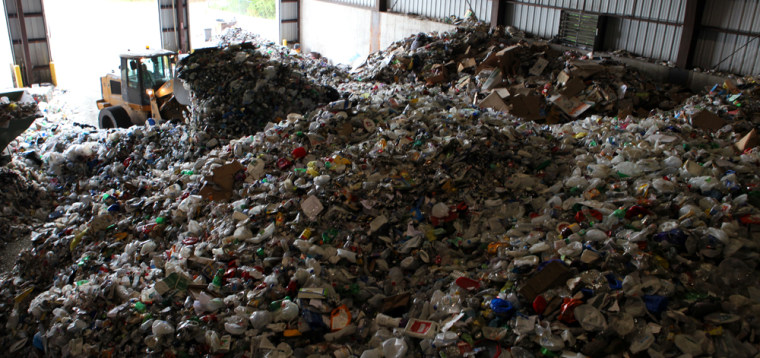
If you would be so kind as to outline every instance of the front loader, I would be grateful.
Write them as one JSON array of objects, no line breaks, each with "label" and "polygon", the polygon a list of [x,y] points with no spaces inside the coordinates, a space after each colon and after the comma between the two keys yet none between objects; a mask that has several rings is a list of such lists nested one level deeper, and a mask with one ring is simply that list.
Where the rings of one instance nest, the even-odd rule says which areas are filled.
[{"label": "front loader", "polygon": [[189,96],[187,91],[175,76],[175,70],[178,55],[174,51],[162,50],[146,50],[139,52],[131,52],[120,55],[120,74],[111,74],[101,77],[101,85],[102,99],[97,101],[97,105],[100,110],[98,122],[101,128],[107,128],[128,127],[135,124],[139,125],[143,124],[150,118],[157,120],[182,120],[189,104]]}]

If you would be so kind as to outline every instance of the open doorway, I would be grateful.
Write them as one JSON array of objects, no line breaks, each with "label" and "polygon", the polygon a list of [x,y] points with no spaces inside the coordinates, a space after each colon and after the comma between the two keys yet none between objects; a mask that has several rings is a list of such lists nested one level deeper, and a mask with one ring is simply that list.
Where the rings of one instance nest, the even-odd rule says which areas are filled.
[{"label": "open doorway", "polygon": [[278,29],[276,0],[191,0],[189,7],[191,45],[194,49],[218,45],[218,38],[227,28],[235,27],[258,34],[264,39],[272,41],[278,41]]},{"label": "open doorway", "polygon": [[45,0],[45,14],[49,30],[51,52],[56,68],[58,88],[67,91],[67,105],[76,106],[76,110],[82,118],[74,119],[80,122],[90,124],[97,123],[98,110],[95,101],[101,98],[100,78],[112,71],[119,72],[119,55],[130,50],[140,50],[148,47],[156,49],[161,47],[156,0]]}]

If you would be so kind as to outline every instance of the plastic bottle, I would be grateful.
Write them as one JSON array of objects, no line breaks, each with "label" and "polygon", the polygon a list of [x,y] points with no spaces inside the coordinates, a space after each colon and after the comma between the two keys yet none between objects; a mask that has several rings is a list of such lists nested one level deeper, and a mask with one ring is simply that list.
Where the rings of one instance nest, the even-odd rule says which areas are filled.
[{"label": "plastic bottle", "polygon": [[167,321],[159,320],[155,320],[152,324],[152,330],[153,334],[157,336],[168,335],[173,334],[175,330],[173,326],[169,323]]},{"label": "plastic bottle", "polygon": [[290,321],[294,319],[298,316],[299,309],[297,304],[289,300],[283,300],[280,308],[275,314],[274,321]]},{"label": "plastic bottle", "polygon": [[565,345],[563,340],[559,336],[552,334],[550,327],[549,322],[544,322],[536,325],[536,332],[539,337],[539,344],[543,347],[551,351],[558,351],[564,348]]},{"label": "plastic bottle", "polygon": [[395,337],[387,340],[382,343],[382,347],[383,357],[388,358],[401,358],[405,357],[408,349],[406,342],[401,338],[395,338]]}]

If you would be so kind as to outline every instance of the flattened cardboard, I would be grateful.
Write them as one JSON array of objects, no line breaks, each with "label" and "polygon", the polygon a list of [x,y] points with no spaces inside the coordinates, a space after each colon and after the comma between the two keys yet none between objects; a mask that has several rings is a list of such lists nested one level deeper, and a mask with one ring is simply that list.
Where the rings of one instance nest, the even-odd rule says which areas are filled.
[{"label": "flattened cardboard", "polygon": [[556,286],[565,282],[571,277],[571,273],[567,267],[558,261],[553,261],[549,263],[540,271],[527,280],[519,290],[519,293],[523,295],[530,303],[536,298],[535,297],[552,287]]},{"label": "flattened cardboard", "polygon": [[477,65],[475,59],[470,57],[465,59],[460,62],[458,68],[458,72],[462,72],[463,70],[471,68],[476,66]]},{"label": "flattened cardboard", "polygon": [[497,111],[505,112],[509,111],[509,107],[496,92],[492,92],[484,99],[477,105],[481,108],[491,108]]},{"label": "flattened cardboard", "polygon": [[575,97],[571,97],[560,95],[561,96],[556,96],[551,99],[552,102],[561,109],[564,113],[573,118],[577,118],[581,114],[591,107],[586,103]]},{"label": "flattened cardboard", "polygon": [[549,63],[549,61],[542,57],[537,60],[534,65],[530,68],[529,73],[532,75],[537,76],[541,75]]},{"label": "flattened cardboard", "polygon": [[750,132],[737,142],[736,141],[735,146],[741,153],[748,149],[753,148],[760,145],[760,140],[758,140],[756,129],[753,128]]},{"label": "flattened cardboard", "polygon": [[235,175],[237,172],[243,170],[244,168],[239,162],[235,161],[231,163],[223,165],[213,170],[213,174],[210,178],[206,176],[206,181],[199,194],[205,198],[209,198],[215,201],[226,201],[231,198],[234,185]]},{"label": "flattened cardboard", "polygon": [[464,76],[460,78],[455,86],[455,87],[461,91],[467,88],[467,87],[471,82],[471,76],[467,75],[469,76]]},{"label": "flattened cardboard", "polygon": [[553,106],[549,111],[549,112],[546,118],[546,124],[557,124],[561,122],[561,110],[558,109],[557,106]]},{"label": "flattened cardboard", "polygon": [[724,126],[727,123],[716,114],[707,110],[703,110],[691,116],[691,125],[694,127],[709,131],[714,132],[718,130]]},{"label": "flattened cardboard", "polygon": [[599,64],[593,62],[585,61],[573,61],[571,64],[575,67],[571,70],[571,74],[582,78],[586,78],[591,76],[605,69]]},{"label": "flattened cardboard", "polygon": [[508,89],[504,88],[496,88],[492,90],[492,94],[494,92],[499,95],[502,99],[509,97],[511,95]]},{"label": "flattened cardboard", "polygon": [[496,53],[496,56],[502,57],[506,55],[520,47],[520,45],[511,45],[513,46],[509,46],[501,50]]},{"label": "flattened cardboard", "polygon": [[532,89],[528,88],[523,85],[519,84],[521,85],[514,85],[509,87],[509,91],[511,95],[515,96],[520,95],[525,95],[523,96],[531,95],[534,93]]},{"label": "flattened cardboard", "polygon": [[441,83],[446,81],[446,76],[444,73],[440,73],[435,75],[427,77],[426,79],[426,83],[429,87],[430,86]]},{"label": "flattened cardboard", "polygon": [[478,66],[476,69],[476,73],[478,73],[485,69],[492,68],[496,67],[499,63],[499,57],[498,59],[496,53],[490,52],[483,60]]},{"label": "flattened cardboard", "polygon": [[579,78],[576,77],[569,79],[566,83],[564,87],[560,92],[563,96],[571,97],[575,96],[584,90],[586,86],[583,80]]},{"label": "flattened cardboard", "polygon": [[515,44],[514,46],[510,46],[497,52],[490,52],[482,62],[476,68],[475,72],[478,73],[485,69],[499,67],[505,70],[508,75],[512,75],[512,70],[516,62],[519,68],[519,60],[513,51],[521,46]]},{"label": "flattened cardboard", "polygon": [[428,86],[433,85],[441,83],[446,81],[447,77],[447,71],[445,65],[441,64],[434,64],[431,69],[433,74],[425,79]]},{"label": "flattened cardboard", "polygon": [[345,137],[349,137],[352,133],[353,131],[353,127],[351,123],[349,122],[344,122],[338,129],[338,134]]},{"label": "flattened cardboard", "polygon": [[514,45],[516,46],[511,46],[499,52],[499,65],[504,75],[509,76],[514,76],[518,73],[520,66],[520,60],[516,53],[515,49],[520,46]]},{"label": "flattened cardboard", "polygon": [[380,312],[393,316],[396,316],[388,312],[394,312],[399,309],[404,310],[408,305],[411,298],[411,293],[404,293],[398,295],[386,297],[383,300],[380,310]]},{"label": "flattened cardboard", "polygon": [[543,97],[539,95],[529,95],[527,96],[519,96],[511,97],[509,102],[511,107],[509,113],[521,118],[532,120],[542,119],[541,110],[543,99]]}]

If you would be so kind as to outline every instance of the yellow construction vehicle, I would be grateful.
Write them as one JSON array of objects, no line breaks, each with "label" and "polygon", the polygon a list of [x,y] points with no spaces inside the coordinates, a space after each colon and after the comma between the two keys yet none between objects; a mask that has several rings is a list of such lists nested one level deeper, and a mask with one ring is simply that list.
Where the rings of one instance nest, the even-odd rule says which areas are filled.
[{"label": "yellow construction vehicle", "polygon": [[175,71],[178,54],[172,51],[164,50],[147,50],[137,52],[130,52],[120,55],[120,74],[114,73],[101,77],[101,87],[102,99],[97,101],[97,105],[100,110],[98,123],[101,128],[107,128],[128,127],[134,124],[142,125],[150,118],[157,120],[181,120],[189,102],[189,96],[187,91],[175,76]]}]

